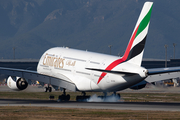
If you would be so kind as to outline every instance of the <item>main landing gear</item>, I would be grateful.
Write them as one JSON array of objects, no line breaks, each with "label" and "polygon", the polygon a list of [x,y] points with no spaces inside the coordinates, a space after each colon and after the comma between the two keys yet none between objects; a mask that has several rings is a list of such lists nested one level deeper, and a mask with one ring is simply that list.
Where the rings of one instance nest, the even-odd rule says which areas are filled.
[{"label": "main landing gear", "polygon": [[65,90],[67,89],[63,89],[63,94],[58,97],[58,101],[69,101],[70,99],[70,95],[68,93],[67,96]]},{"label": "main landing gear", "polygon": [[[120,94],[116,94],[116,92],[112,92],[114,93],[111,95],[107,95],[107,91],[106,93],[105,91],[103,96],[96,96],[95,94],[95,98],[93,94],[92,99],[90,95],[86,95],[86,92],[82,92],[82,95],[81,96],[77,96],[76,99],[76,101],[85,102],[89,101],[94,102],[98,101],[99,103],[99,101],[104,102],[116,102],[120,100]],[[58,101],[68,101],[70,100],[70,96],[68,93],[66,96],[66,90],[67,89],[63,88],[63,93],[64,94],[60,95],[59,94]],[[45,88],[49,90],[49,88],[52,89],[52,88],[48,86],[48,87]],[[97,98],[99,99],[96,99]]]},{"label": "main landing gear", "polygon": [[82,92],[83,95],[82,96],[78,96],[76,97],[76,101],[83,101],[83,102],[87,101],[88,98],[89,100],[90,96],[88,95],[87,97],[85,92]]},{"label": "main landing gear", "polygon": [[104,96],[99,96],[97,97],[103,99],[103,101],[111,102],[112,100],[112,102],[119,101],[121,96],[120,96],[119,92],[117,95],[116,92],[113,92],[113,94],[108,96],[107,97],[107,92],[104,92]]},{"label": "main landing gear", "polygon": [[108,102],[116,102],[120,100],[120,94],[116,94],[116,92],[113,92],[113,94],[108,96],[107,95],[107,91],[106,93],[105,91],[103,96],[96,96],[96,98],[99,98],[97,99],[96,99],[92,98],[92,101],[89,95],[87,96],[85,92],[82,92],[83,95],[82,96],[78,96],[76,97],[76,101],[78,101],[85,102],[89,100],[93,102],[93,101],[96,102],[96,100],[98,100],[98,102],[100,98],[100,101]]}]

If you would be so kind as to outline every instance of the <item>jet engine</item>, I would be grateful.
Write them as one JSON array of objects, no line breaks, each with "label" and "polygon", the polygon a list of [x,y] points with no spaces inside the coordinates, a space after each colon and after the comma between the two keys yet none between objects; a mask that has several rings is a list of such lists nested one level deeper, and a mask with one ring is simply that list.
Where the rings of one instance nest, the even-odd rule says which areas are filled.
[{"label": "jet engine", "polygon": [[141,84],[143,85],[139,85],[131,87],[130,88],[130,89],[137,90],[144,88],[146,85],[147,84]]},{"label": "jet engine", "polygon": [[141,89],[145,87],[147,83],[146,81],[141,81],[141,82],[130,87],[130,89],[137,90]]},{"label": "jet engine", "polygon": [[23,78],[17,77],[9,76],[7,80],[7,86],[12,89],[18,91],[26,89],[28,85],[27,81]]}]

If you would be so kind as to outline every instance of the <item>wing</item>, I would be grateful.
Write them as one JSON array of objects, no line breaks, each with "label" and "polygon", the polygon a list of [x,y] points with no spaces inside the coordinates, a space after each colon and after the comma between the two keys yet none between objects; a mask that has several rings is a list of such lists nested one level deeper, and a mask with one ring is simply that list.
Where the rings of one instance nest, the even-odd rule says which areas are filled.
[{"label": "wing", "polygon": [[154,82],[162,80],[173,79],[171,78],[176,78],[180,77],[180,67],[170,67],[168,68],[162,68],[152,69],[148,69],[148,73],[146,74],[150,75],[145,79],[145,81],[150,82]]},{"label": "wing", "polygon": [[6,68],[0,67],[0,74],[2,74],[12,76],[16,76],[27,79],[34,80],[42,82],[56,86],[58,86],[64,88],[65,88],[72,91],[76,91],[76,87],[74,83],[70,82],[69,78],[63,75],[59,74],[58,78],[46,75],[41,74],[36,72],[37,71],[24,70],[20,69]]}]

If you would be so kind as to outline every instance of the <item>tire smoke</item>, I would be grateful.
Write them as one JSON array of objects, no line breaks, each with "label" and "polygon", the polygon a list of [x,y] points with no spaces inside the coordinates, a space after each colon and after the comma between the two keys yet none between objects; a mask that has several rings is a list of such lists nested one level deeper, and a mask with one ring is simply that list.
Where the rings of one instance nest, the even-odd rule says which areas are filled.
[{"label": "tire smoke", "polygon": [[121,99],[123,98],[118,97],[120,96],[114,95],[104,97],[100,97],[95,94],[93,95],[88,99],[87,98],[87,102],[121,102],[125,101]]}]

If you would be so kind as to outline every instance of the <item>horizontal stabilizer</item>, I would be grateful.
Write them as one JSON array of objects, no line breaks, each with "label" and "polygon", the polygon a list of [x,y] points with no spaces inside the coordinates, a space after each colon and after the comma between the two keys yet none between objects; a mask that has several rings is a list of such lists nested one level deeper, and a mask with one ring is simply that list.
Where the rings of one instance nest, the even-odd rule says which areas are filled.
[{"label": "horizontal stabilizer", "polygon": [[87,68],[85,69],[92,70],[106,73],[119,74],[132,75],[137,75],[137,73],[133,73],[121,71],[117,71],[107,70],[98,69],[92,68]]},{"label": "horizontal stabilizer", "polygon": [[180,67],[172,67],[168,68],[162,68],[150,69],[146,69],[148,70],[147,74],[150,75],[162,74],[165,73],[178,72],[180,71]]}]

